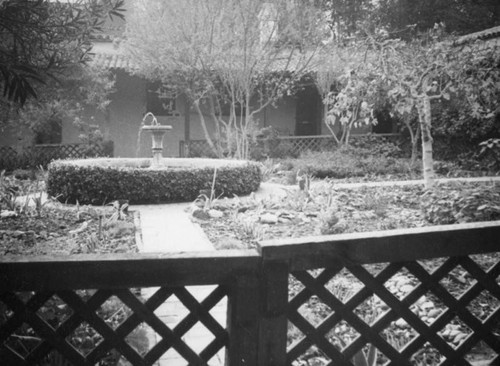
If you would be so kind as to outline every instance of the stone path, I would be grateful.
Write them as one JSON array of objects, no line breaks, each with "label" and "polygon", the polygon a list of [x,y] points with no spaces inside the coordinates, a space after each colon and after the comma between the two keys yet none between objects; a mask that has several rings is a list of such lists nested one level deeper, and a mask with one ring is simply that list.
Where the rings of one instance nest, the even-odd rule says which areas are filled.
[{"label": "stone path", "polygon": [[[131,210],[139,212],[141,224],[141,237],[140,252],[174,252],[207,251],[214,250],[214,248],[200,227],[191,221],[186,210],[190,205],[187,203],[177,204],[142,205],[131,206]],[[154,312],[172,330],[189,312],[175,296],[171,296],[166,302]],[[201,352],[215,337],[201,323],[197,323],[182,339],[197,353]],[[178,366],[188,364],[174,349],[169,349],[160,359],[156,366]],[[209,312],[225,329],[226,325],[226,318],[227,300],[225,298]],[[190,286],[186,289],[200,302],[214,290],[216,286]],[[213,358],[209,364],[214,366],[223,365],[224,361],[224,352],[222,351]],[[160,340],[160,336],[150,330],[148,336],[151,348]],[[142,295],[147,298],[154,294],[157,288],[143,289]]]}]

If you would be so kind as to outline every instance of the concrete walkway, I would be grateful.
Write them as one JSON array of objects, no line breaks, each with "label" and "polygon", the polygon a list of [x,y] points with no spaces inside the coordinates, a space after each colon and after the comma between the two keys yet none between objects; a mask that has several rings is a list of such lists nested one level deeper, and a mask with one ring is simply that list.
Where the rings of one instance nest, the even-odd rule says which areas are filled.
[{"label": "concrete walkway", "polygon": [[[186,211],[190,204],[186,203],[176,204],[141,205],[131,206],[131,210],[139,212],[141,225],[140,229],[141,243],[139,248],[141,252],[179,252],[206,251],[215,250],[200,226],[191,221]],[[186,307],[173,295],[154,312],[171,330],[189,313]],[[183,341],[197,353],[201,352],[215,337],[199,322],[182,337]],[[173,348],[163,354],[156,366],[176,366],[188,364]],[[227,299],[223,300],[209,312],[225,329],[226,323]],[[214,290],[216,286],[190,286],[186,288],[200,303]],[[148,330],[149,350],[162,339],[152,330]],[[218,366],[224,364],[224,352],[222,351],[210,360],[209,365]],[[149,299],[159,288],[148,288],[142,290],[142,296]]]},{"label": "concrete walkway", "polygon": [[215,250],[199,225],[193,223],[190,219],[186,211],[190,205],[189,203],[178,203],[176,204],[138,205],[131,206],[131,210],[139,212],[141,225],[142,243],[141,252],[183,252]]}]

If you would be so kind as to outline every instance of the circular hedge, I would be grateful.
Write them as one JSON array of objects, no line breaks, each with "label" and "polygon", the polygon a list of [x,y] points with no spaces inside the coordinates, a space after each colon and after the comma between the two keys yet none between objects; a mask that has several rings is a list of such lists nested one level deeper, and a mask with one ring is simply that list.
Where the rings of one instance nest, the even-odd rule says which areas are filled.
[{"label": "circular hedge", "polygon": [[53,161],[48,168],[47,192],[49,196],[56,197],[60,202],[101,205],[116,200],[127,200],[132,204],[192,201],[199,195],[201,190],[211,190],[213,177],[216,168],[215,192],[216,196],[228,196],[249,194],[259,188],[262,177],[259,163],[231,160],[201,159],[163,158],[160,167],[150,168],[151,159],[117,158],[100,158],[98,159],[66,160]]}]

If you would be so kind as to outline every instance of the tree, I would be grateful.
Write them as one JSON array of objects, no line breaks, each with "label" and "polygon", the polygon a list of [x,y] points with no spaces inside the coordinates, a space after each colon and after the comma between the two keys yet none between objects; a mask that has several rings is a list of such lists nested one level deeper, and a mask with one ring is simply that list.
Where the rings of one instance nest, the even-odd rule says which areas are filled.
[{"label": "tree", "polygon": [[419,33],[427,31],[433,28],[435,24],[444,23],[447,33],[464,34],[471,33],[495,26],[500,25],[500,3],[496,0],[422,0],[418,1],[406,0],[380,0],[372,13],[371,21],[377,23],[377,27],[384,27],[395,37],[408,39],[418,37]]},{"label": "tree", "polygon": [[334,40],[341,43],[344,39],[354,37],[360,32],[362,24],[366,23],[375,7],[373,2],[369,0],[319,0],[318,4],[328,17],[328,24],[333,34]]},{"label": "tree", "polygon": [[[132,16],[128,19],[127,48],[138,73],[151,79],[158,79],[176,85],[179,90],[187,96],[200,119],[206,138],[216,156],[226,155],[244,159],[248,158],[250,146],[258,130],[257,114],[286,94],[290,94],[295,84],[309,72],[309,67],[321,44],[317,26],[319,10],[307,2],[280,0],[269,1],[257,0],[159,1],[137,2]],[[215,126],[215,136],[210,135],[207,126],[207,117]]]},{"label": "tree", "polygon": [[422,143],[422,153],[424,180],[427,188],[433,187],[434,183],[432,132],[432,106],[435,101],[444,99],[459,98],[470,105],[474,117],[491,117],[497,107],[500,81],[500,74],[498,50],[494,48],[487,48],[480,51],[476,46],[456,47],[451,39],[442,38],[442,31],[438,25],[434,30],[427,33],[425,37],[408,42],[388,39],[378,40],[371,36],[372,49],[378,56],[382,78],[386,84],[388,96],[393,100],[395,110],[402,115],[417,111]]},{"label": "tree", "polygon": [[3,98],[12,101],[24,104],[28,97],[37,97],[37,88],[50,78],[58,77],[61,73],[77,64],[83,64],[88,61],[92,45],[91,41],[94,33],[99,31],[107,16],[114,16],[123,17],[123,0],[84,0],[66,1],[38,0],[2,0],[0,4],[0,86],[3,90]]},{"label": "tree", "polygon": [[81,138],[85,141],[95,143],[103,142],[105,136],[97,125],[92,123],[92,119],[84,118],[83,113],[86,108],[93,108],[95,112],[106,113],[106,108],[110,102],[109,96],[114,90],[114,78],[110,71],[90,65],[76,65],[59,76],[57,80],[49,79],[39,87],[40,97],[28,99],[22,107],[13,102],[6,102],[0,103],[0,110],[4,118],[0,124],[26,128],[18,128],[19,133],[26,137],[26,129],[32,133],[26,143],[41,142],[45,143],[48,141],[35,141],[43,136],[54,139],[54,130],[59,130],[64,120],[73,122],[82,132]]},{"label": "tree", "polygon": [[324,112],[324,122],[338,145],[348,145],[352,129],[363,126],[377,123],[373,113],[375,104],[379,95],[379,80],[376,67],[371,59],[372,55],[368,51],[362,42],[352,42],[348,45],[339,46],[337,42],[331,45],[329,51],[325,52],[326,58],[318,71],[314,76],[315,85],[323,98]]}]

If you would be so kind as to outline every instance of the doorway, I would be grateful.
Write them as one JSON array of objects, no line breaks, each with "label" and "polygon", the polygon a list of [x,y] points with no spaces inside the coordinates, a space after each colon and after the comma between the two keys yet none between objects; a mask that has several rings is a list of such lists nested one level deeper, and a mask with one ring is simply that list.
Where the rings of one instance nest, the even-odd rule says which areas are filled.
[{"label": "doorway", "polygon": [[321,120],[321,107],[322,103],[321,98],[315,86],[309,84],[296,94],[296,112],[295,135],[298,136],[304,136],[319,135],[321,130],[320,126]]}]

